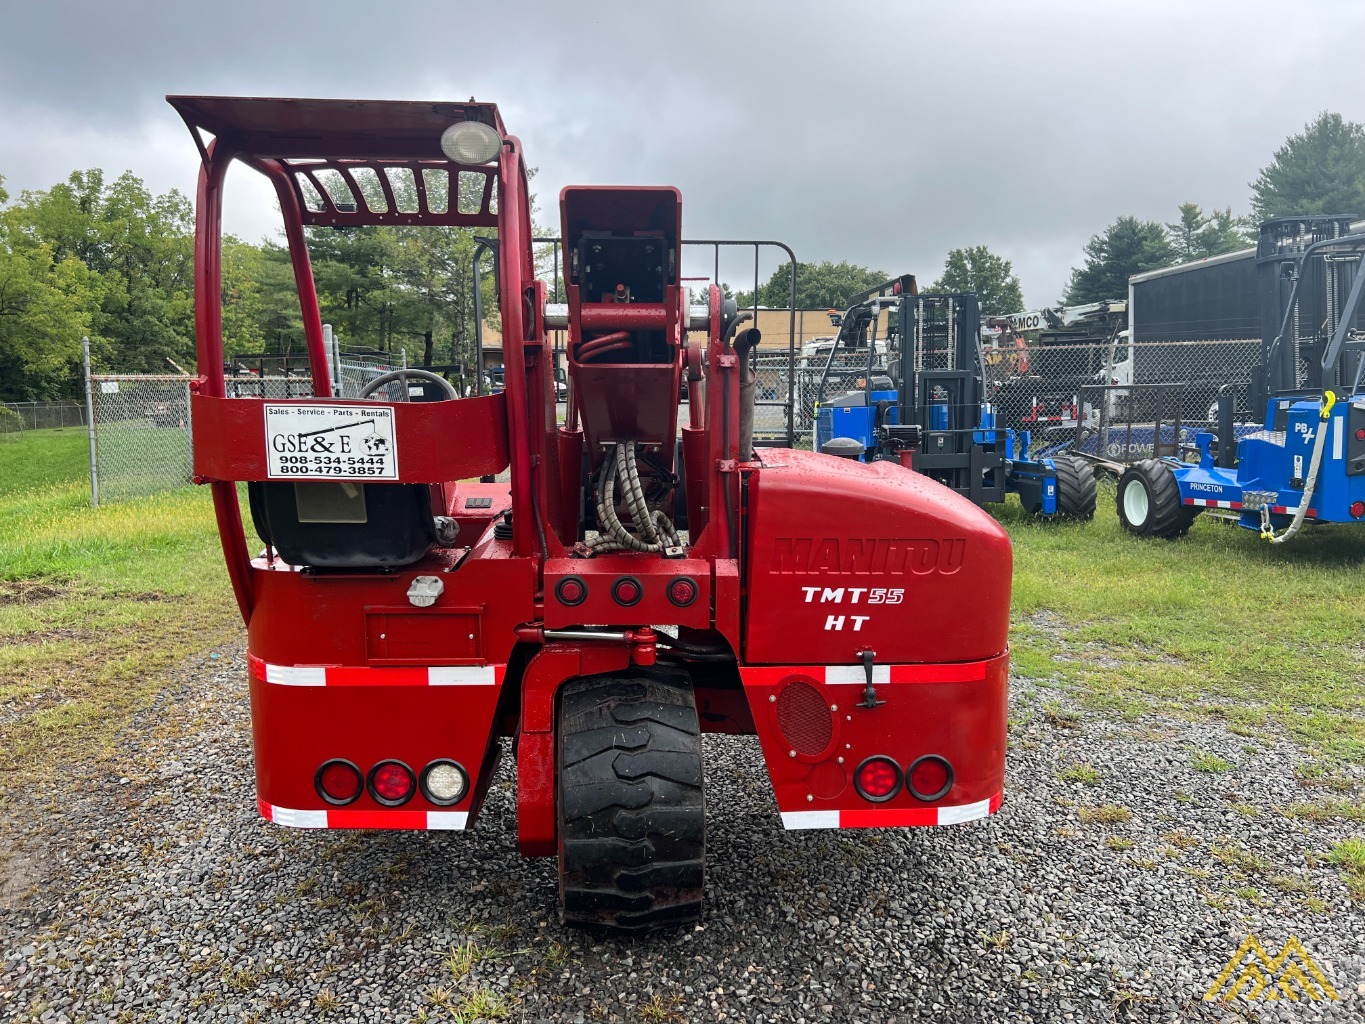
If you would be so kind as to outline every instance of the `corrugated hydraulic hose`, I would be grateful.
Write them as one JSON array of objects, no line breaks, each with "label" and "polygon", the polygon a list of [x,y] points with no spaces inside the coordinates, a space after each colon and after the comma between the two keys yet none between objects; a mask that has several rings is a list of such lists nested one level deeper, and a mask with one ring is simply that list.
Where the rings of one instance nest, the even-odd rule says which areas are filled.
[{"label": "corrugated hydraulic hose", "polygon": [[[681,546],[681,541],[670,519],[661,511],[650,513],[643,491],[635,459],[634,444],[630,442],[618,442],[612,457],[604,459],[595,491],[599,536],[587,543],[588,548],[596,554],[627,550],[662,553],[666,547]],[[615,485],[620,476],[623,494],[637,533],[631,533],[620,521],[615,509],[616,499]]]},{"label": "corrugated hydraulic hose", "polygon": [[1334,391],[1328,390],[1324,393],[1319,425],[1302,498],[1290,524],[1282,534],[1276,535],[1271,524],[1269,506],[1262,505],[1262,537],[1273,544],[1285,543],[1299,531],[1309,508],[1315,489],[1325,445],[1326,436],[1329,431],[1331,410],[1337,401]]}]

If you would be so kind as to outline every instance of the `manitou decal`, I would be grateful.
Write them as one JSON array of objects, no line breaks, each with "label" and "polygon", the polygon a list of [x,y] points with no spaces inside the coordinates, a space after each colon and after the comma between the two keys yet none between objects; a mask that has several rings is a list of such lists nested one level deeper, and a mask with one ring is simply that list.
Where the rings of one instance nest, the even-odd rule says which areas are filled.
[{"label": "manitou decal", "polygon": [[770,572],[789,575],[828,574],[954,574],[961,568],[965,557],[966,540],[958,538],[918,539],[776,538]]}]

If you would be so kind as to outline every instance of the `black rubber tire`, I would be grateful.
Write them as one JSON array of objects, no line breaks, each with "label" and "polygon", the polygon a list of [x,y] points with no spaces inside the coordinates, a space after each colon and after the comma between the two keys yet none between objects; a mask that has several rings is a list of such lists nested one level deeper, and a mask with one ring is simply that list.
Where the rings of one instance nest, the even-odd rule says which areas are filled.
[{"label": "black rubber tire", "polygon": [[1093,520],[1096,507],[1097,486],[1093,468],[1086,460],[1072,455],[1062,455],[1053,460],[1056,473],[1057,490],[1056,495],[1058,517],[1077,520]]},{"label": "black rubber tire", "polygon": [[700,727],[692,689],[685,675],[660,668],[627,676],[596,677],[568,682],[561,691],[558,736],[558,821],[560,917],[565,924],[625,933],[640,933],[696,922],[701,916],[704,882],[705,830]]},{"label": "black rubber tire", "polygon": [[[1123,528],[1136,536],[1175,539],[1186,534],[1201,509],[1183,505],[1178,485],[1171,466],[1159,460],[1150,459],[1137,462],[1127,468],[1119,479],[1116,497],[1118,515]],[[1129,488],[1140,488],[1145,496],[1145,504],[1136,492],[1127,500]]]}]

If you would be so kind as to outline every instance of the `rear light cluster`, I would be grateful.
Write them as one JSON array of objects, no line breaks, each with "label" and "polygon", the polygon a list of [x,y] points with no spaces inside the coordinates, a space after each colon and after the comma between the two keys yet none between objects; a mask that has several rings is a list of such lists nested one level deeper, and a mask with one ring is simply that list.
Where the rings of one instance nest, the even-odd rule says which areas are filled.
[{"label": "rear light cluster", "polygon": [[379,805],[396,807],[407,803],[418,790],[432,803],[443,806],[455,805],[467,795],[469,788],[468,774],[462,766],[452,760],[440,759],[430,762],[422,771],[419,778],[408,765],[399,760],[387,759],[376,763],[365,776],[354,762],[343,759],[333,759],[324,763],[315,774],[315,788],[322,799],[333,806],[343,806],[354,803],[366,790]]},{"label": "rear light cluster", "polygon": [[[645,592],[643,583],[634,576],[622,576],[611,582],[610,591],[613,601],[623,607],[632,607],[642,600]],[[560,604],[569,607],[576,607],[587,599],[589,591],[587,582],[580,576],[568,576],[560,580],[553,590]],[[688,607],[696,601],[699,591],[695,580],[680,576],[672,578],[666,585],[665,592],[669,602],[678,607]]]},{"label": "rear light cluster", "polygon": [[922,756],[913,761],[904,772],[894,760],[887,756],[875,755],[866,759],[859,765],[854,774],[855,787],[860,796],[871,802],[878,803],[889,801],[899,793],[903,784],[912,797],[928,803],[942,799],[952,789],[954,774],[951,764],[942,756],[930,754]]}]

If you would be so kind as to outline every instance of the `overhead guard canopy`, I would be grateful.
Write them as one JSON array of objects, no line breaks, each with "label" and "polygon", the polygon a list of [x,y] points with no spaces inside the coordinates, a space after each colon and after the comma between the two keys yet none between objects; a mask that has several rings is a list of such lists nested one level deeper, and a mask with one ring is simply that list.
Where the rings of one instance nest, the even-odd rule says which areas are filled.
[{"label": "overhead guard canopy", "polygon": [[277,163],[291,182],[304,224],[335,227],[379,224],[496,227],[495,189],[496,165],[467,166],[452,162],[441,150],[441,134],[453,124],[471,120],[491,126],[502,137],[505,131],[495,104],[405,101],[168,96],[168,102],[181,114],[208,165],[205,134],[213,136],[226,154],[262,169],[265,162]]},{"label": "overhead guard canopy", "polygon": [[432,159],[447,162],[438,144],[443,131],[456,122],[470,120],[489,124],[501,135],[506,135],[496,104],[406,101],[190,96],[166,97],[195,135],[199,130],[228,141],[245,156],[282,159],[330,158],[351,159]]}]

